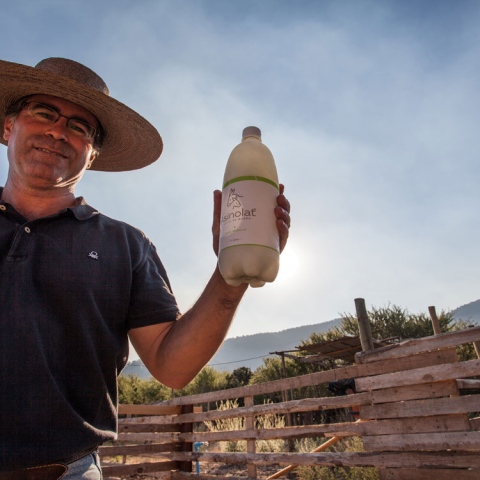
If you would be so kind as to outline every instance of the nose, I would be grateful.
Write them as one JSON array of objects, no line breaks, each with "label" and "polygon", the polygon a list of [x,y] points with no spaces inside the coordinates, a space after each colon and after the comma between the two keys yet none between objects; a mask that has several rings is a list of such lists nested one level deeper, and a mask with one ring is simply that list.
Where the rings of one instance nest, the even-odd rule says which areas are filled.
[{"label": "nose", "polygon": [[68,129],[67,125],[68,119],[64,118],[65,117],[60,116],[55,123],[49,123],[45,133],[50,136],[57,140],[66,141],[68,138]]}]

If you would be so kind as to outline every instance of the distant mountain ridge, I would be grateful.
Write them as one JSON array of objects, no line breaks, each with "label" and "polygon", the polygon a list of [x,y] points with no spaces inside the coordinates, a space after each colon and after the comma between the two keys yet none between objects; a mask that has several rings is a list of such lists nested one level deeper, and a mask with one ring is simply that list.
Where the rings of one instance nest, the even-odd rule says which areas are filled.
[{"label": "distant mountain ridge", "polygon": [[[312,333],[323,333],[340,324],[342,319],[338,318],[327,322],[290,328],[279,332],[269,332],[230,338],[225,341],[209,363],[213,367],[220,371],[232,371],[243,366],[248,367],[253,371],[262,365],[264,358],[269,356],[271,352],[293,350],[303,341],[308,339]],[[480,299],[452,310],[453,317],[457,320],[462,320],[480,325]],[[146,368],[139,359],[128,363],[121,375],[136,375],[142,378],[150,378],[151,376]]]},{"label": "distant mountain ridge", "polygon": [[214,367],[218,370],[232,371],[243,366],[248,367],[254,370],[263,363],[263,358],[268,357],[271,352],[291,350],[300,345],[303,340],[307,340],[313,333],[322,333],[340,324],[341,318],[321,323],[290,328],[279,332],[270,332],[236,337],[225,340],[223,344],[209,363],[210,366]]},{"label": "distant mountain ridge", "polygon": [[[215,355],[208,364],[218,370],[231,372],[236,369],[242,367],[248,367],[253,371],[263,364],[263,358],[270,356],[270,352],[279,351],[292,350],[304,340],[308,339],[312,333],[319,333],[324,332],[340,324],[341,318],[321,323],[291,328],[278,332],[269,332],[242,336],[226,339]],[[122,375],[135,375],[147,379],[152,377],[140,359],[128,363],[122,372]]]},{"label": "distant mountain ridge", "polygon": [[453,315],[456,320],[463,320],[469,322],[473,324],[480,325],[480,300],[476,300],[460,307],[459,307],[452,311]]}]

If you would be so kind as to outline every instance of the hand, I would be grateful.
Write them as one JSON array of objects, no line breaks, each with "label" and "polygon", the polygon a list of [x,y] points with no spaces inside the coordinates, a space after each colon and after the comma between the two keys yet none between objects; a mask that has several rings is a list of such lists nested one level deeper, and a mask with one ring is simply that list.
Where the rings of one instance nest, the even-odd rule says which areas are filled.
[{"label": "hand", "polygon": [[277,218],[276,224],[279,232],[279,236],[280,252],[282,252],[285,247],[287,243],[291,221],[290,216],[290,203],[283,193],[284,191],[284,184],[279,184],[280,194],[277,198],[277,206],[275,209],[275,214]]},{"label": "hand", "polygon": [[[274,211],[277,218],[276,224],[279,232],[279,238],[280,252],[282,252],[286,245],[288,239],[291,220],[290,219],[290,204],[284,195],[284,184],[279,184],[279,194],[277,198],[277,205]],[[220,230],[220,220],[221,208],[222,192],[218,190],[214,190],[214,212],[212,228],[213,240],[213,250],[218,257]]]}]

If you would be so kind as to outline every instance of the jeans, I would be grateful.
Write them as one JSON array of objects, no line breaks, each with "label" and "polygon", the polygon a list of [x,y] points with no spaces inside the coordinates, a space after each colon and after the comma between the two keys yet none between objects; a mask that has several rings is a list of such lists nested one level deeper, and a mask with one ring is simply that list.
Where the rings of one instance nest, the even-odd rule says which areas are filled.
[{"label": "jeans", "polygon": [[68,470],[61,478],[61,480],[102,480],[102,474],[98,452],[94,452],[72,463],[68,464]]}]

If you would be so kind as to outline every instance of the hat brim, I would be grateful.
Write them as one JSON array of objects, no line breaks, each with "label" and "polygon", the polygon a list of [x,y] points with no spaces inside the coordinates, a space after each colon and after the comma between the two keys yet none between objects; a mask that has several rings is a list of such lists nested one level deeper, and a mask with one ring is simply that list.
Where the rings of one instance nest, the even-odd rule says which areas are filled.
[{"label": "hat brim", "polygon": [[[161,137],[156,128],[140,115],[122,103],[103,93],[67,77],[62,76],[50,72],[19,64],[0,60],[0,127],[4,125],[6,109],[17,100],[28,95],[41,94],[56,96],[67,100],[79,105],[92,113],[101,123],[104,133],[104,141],[101,149],[90,169],[101,171],[128,171],[142,168],[156,161],[161,155],[163,148],[163,143]],[[0,141],[4,144],[9,144],[2,137]]]}]

